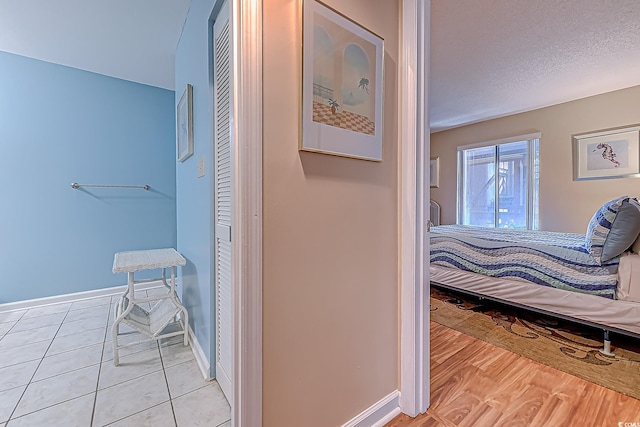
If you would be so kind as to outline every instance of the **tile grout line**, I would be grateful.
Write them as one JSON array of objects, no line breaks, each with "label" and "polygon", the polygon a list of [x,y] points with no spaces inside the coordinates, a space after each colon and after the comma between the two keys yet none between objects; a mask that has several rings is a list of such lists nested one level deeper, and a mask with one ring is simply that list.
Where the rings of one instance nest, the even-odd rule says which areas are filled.
[{"label": "tile grout line", "polygon": [[[171,405],[171,411],[173,415],[173,419],[175,423],[175,414],[173,414],[173,405],[171,402],[171,393],[169,390],[169,384],[167,380],[167,375],[164,369],[164,365],[162,361],[162,353],[160,350],[160,344],[156,339],[156,350],[158,350],[158,355],[160,358],[160,362],[161,370],[155,371],[142,375],[139,377],[131,378],[123,382],[131,381],[132,380],[143,377],[147,375],[153,374],[162,370],[164,377],[165,382],[167,385],[167,393],[169,396],[169,401]],[[111,425],[128,418],[140,413],[167,403],[167,401],[161,402],[156,405],[141,410],[132,414],[127,415],[126,417],[120,418],[105,425],[105,427]],[[145,350],[122,357],[131,356],[135,354],[141,353],[145,351],[150,351],[154,349],[148,349],[150,350]],[[104,390],[116,386],[123,383],[117,383],[103,389]],[[109,329],[108,324],[106,329]],[[105,343],[107,341],[105,336]],[[104,355],[104,349],[103,351],[103,357]],[[96,427],[102,427],[101,425]],[[100,365],[102,366],[102,362]],[[94,408],[95,411],[95,405]]]},{"label": "tile grout line", "polygon": [[96,386],[94,399],[90,422],[89,427],[93,426],[95,415],[100,378],[104,356],[104,352],[106,344],[107,337],[109,333],[109,321],[112,313],[111,308],[111,298],[110,296],[109,305],[109,309],[107,312],[107,325],[106,325],[104,338],[102,342],[102,348],[99,365],[98,371],[98,375],[96,381]]},{"label": "tile grout line", "polygon": [[[71,304],[65,313],[65,314],[56,332],[49,345],[43,354],[38,364],[24,390],[8,418],[7,425],[13,418],[13,416],[18,406],[22,400],[27,390],[33,381],[33,380],[47,353],[48,352],[65,320],[71,307]],[[28,310],[20,317],[22,318],[28,311]],[[47,409],[45,408],[41,408],[38,410]],[[23,415],[28,415],[27,413]],[[34,411],[32,412],[38,412]]]},{"label": "tile grout line", "polygon": [[[144,377],[150,375],[155,374],[163,370],[162,366],[159,369],[126,379],[108,386],[101,389],[98,389],[98,391],[101,391],[109,389],[120,385],[124,383],[136,380]],[[102,362],[100,365],[104,363],[112,362],[112,358],[110,360]],[[143,352],[138,352],[140,353],[137,353],[125,356],[126,357],[132,356]],[[152,351],[155,349],[150,349],[148,350],[144,350],[147,351]],[[90,365],[93,366],[95,365]]]},{"label": "tile grout line", "polygon": [[[33,381],[33,377],[34,378],[39,368],[46,356],[52,345],[54,340],[58,338],[58,334],[68,315],[72,311],[71,309],[73,302],[69,307],[66,312],[60,312],[65,314],[62,320],[58,329],[51,340],[51,342],[45,351],[43,356],[41,357],[37,367],[26,386],[24,391],[13,410],[7,423],[13,419],[16,419],[54,406],[82,397],[86,396],[92,393],[87,393],[73,398],[64,400],[60,402],[56,403],[22,415],[20,417],[12,418],[18,405],[24,396],[28,387],[33,383],[51,379],[61,375],[76,371],[97,365],[93,364],[62,373],[57,374],[37,381]],[[56,356],[80,349],[100,344],[100,343],[91,344],[83,346],[62,352],[50,356],[48,357]],[[108,317],[107,319],[107,325],[105,333],[105,339],[103,339],[102,344],[103,347],[101,355],[101,362],[98,364],[101,364],[103,356],[104,351],[104,347],[106,339],[106,335],[108,332]],[[22,362],[23,363],[27,363],[38,359],[34,359],[34,360]],[[101,329],[99,328],[93,328],[90,330]],[[100,368],[98,374],[98,379],[99,381]],[[22,314],[24,316],[29,310]],[[15,366],[19,364],[9,365],[10,366]],[[81,319],[77,321],[87,320],[85,319]],[[94,408],[95,406],[95,397],[94,399]],[[63,338],[67,336],[60,336]],[[86,307],[89,308],[95,308],[93,307]],[[96,391],[96,397],[97,395],[97,389]],[[23,331],[19,331],[18,333]]]},{"label": "tile grout line", "polygon": [[[172,400],[177,399],[186,395],[202,389],[211,386],[215,380],[216,379],[211,379],[213,380],[207,380],[204,385],[202,385],[182,394],[171,397]],[[194,362],[191,360],[187,360],[168,367],[167,369],[170,369],[175,368],[179,366],[188,364]]]},{"label": "tile grout line", "polygon": [[[74,351],[93,346],[103,344],[104,346],[104,342],[95,342],[95,343],[84,345],[74,348],[56,353],[52,354],[46,357],[51,357],[60,355]],[[66,338],[74,335],[65,335],[58,338]],[[95,330],[99,329],[101,328],[97,328],[93,329],[91,329],[88,331]],[[108,331],[108,326],[107,329]]]},{"label": "tile grout line", "polygon": [[[66,372],[57,374],[49,377],[34,381],[35,376],[51,348],[56,338],[60,338],[59,334],[68,317],[71,312],[86,309],[94,309],[101,306],[99,305],[72,310],[73,301],[65,311],[59,313],[65,313],[51,341],[41,357],[32,360],[24,361],[19,364],[37,361],[39,361],[30,379],[26,385],[24,390],[13,409],[6,423],[12,420],[44,410],[70,401],[78,398],[87,396],[94,392],[90,392],[43,407],[37,410],[20,415],[20,417],[14,417],[17,408],[24,397],[28,388],[34,383],[50,379],[60,375],[94,366],[97,364],[92,364]],[[92,425],[95,418],[97,403],[97,396],[99,389],[99,384],[102,364],[105,363],[105,351],[110,329],[109,321],[111,314],[113,304],[109,304],[109,310],[107,313],[107,324],[105,330],[105,334],[101,343],[99,342],[67,350],[50,356],[55,356],[60,355],[83,348],[102,344],[98,373],[91,418]],[[172,413],[175,425],[177,426],[177,420],[173,403],[173,398],[170,391],[168,381],[165,365],[163,358],[160,342],[156,340],[156,348],[160,357],[161,367],[165,380],[169,399],[168,401],[171,405]],[[24,317],[30,311],[27,308],[20,316],[2,338],[13,329]],[[168,402],[166,401],[142,410],[121,419],[123,419]],[[58,313],[42,314],[42,316],[56,314]],[[108,424],[120,421],[120,419],[114,421]],[[79,319],[76,322],[82,321],[86,319]],[[172,345],[177,345],[181,343],[175,343]],[[14,364],[9,366],[16,366],[18,364]],[[165,347],[171,347],[170,344]],[[99,328],[91,328],[95,330]],[[188,362],[183,362],[176,365]],[[40,316],[33,316],[35,318]],[[138,352],[132,354],[137,354]]]},{"label": "tile grout line", "polygon": [[151,409],[156,408],[170,401],[168,400],[159,403],[155,405],[136,412],[108,423],[103,426],[96,426],[99,427],[106,427],[114,424],[136,415]]},{"label": "tile grout line", "polygon": [[[168,391],[169,399],[147,408],[138,411],[121,418],[119,418],[109,423],[104,426],[105,427],[126,419],[133,416],[141,413],[169,402],[171,405],[171,397],[170,392]],[[158,373],[162,370],[164,374],[164,367],[162,369],[148,373],[139,377],[132,378],[110,386],[103,389],[101,391],[120,385],[125,382],[132,381],[143,377],[149,375]],[[167,389],[169,391],[168,383],[167,384]],[[165,375],[165,382],[166,380],[166,373]],[[174,416],[174,423],[175,421],[175,414]],[[102,426],[95,426],[98,427],[104,427]],[[173,412],[173,406],[172,408],[172,414]],[[147,351],[154,350],[151,349]]]},{"label": "tile grout line", "polygon": [[[59,376],[71,373],[84,369],[92,367],[97,365],[97,363],[95,363],[67,371],[60,373],[31,382],[35,383],[55,378]],[[65,353],[60,353],[53,356],[57,356],[63,354]],[[83,347],[81,348],[85,348],[87,347]]]},{"label": "tile grout line", "polygon": [[16,320],[14,324],[7,330],[3,336],[3,337],[10,333],[13,328],[17,325],[19,321],[23,319],[25,314],[29,311],[27,310],[26,309],[19,318],[20,319]]},{"label": "tile grout line", "polygon": [[[107,322],[107,329],[103,345],[103,351],[101,356],[100,369],[98,377],[98,381],[96,387],[96,397],[94,400],[94,405],[92,413],[91,422],[90,426],[93,426],[97,401],[97,397],[99,384],[99,380],[102,363],[104,363],[104,347],[105,347],[109,330],[109,322],[112,311],[110,310]],[[150,409],[166,403],[166,402],[161,402],[156,405],[149,407],[115,420],[105,425],[105,427]],[[158,370],[138,377],[132,378],[110,386],[103,389],[104,390],[114,387],[128,381],[134,380],[160,371]],[[146,351],[150,351],[154,349],[148,349],[150,350],[145,350],[125,356],[123,358]],[[157,340],[156,343],[156,349],[158,350],[158,354],[160,355],[160,351]],[[162,358],[161,361],[161,369],[164,374],[164,367],[162,364]],[[106,362],[113,362],[112,358]],[[169,402],[171,401],[170,394],[169,392]],[[166,380],[166,373],[165,375],[165,382]],[[168,389],[168,383],[167,385],[167,391]],[[175,414],[174,416],[174,422],[175,420]],[[99,427],[103,426],[95,426]]]},{"label": "tile grout line", "polygon": [[[100,329],[103,327],[91,327],[93,328],[85,329],[81,332],[93,331],[92,330]],[[72,336],[78,333],[79,332],[75,332],[67,335],[63,335],[59,336],[59,338],[63,338],[67,337]],[[77,347],[79,348],[88,347],[88,346],[100,344],[99,342],[97,343],[91,344],[81,347]],[[74,351],[72,350],[68,350],[57,354],[60,354],[65,353],[69,351]],[[67,324],[71,323],[75,323],[73,322],[68,322]],[[89,320],[87,319],[82,319],[85,320]],[[108,330],[108,324],[106,327],[107,327]]]},{"label": "tile grout line", "polygon": [[24,414],[17,417],[10,418],[10,419],[5,422],[7,423],[24,417],[53,407],[61,404],[69,402],[73,400],[87,396],[93,393],[94,392],[90,392],[78,396],[73,398],[67,399],[44,407]]},{"label": "tile grout line", "polygon": [[172,398],[171,391],[169,386],[163,359],[162,350],[159,341],[157,341],[158,349],[164,377],[167,388],[167,391],[169,396],[169,400],[173,417],[176,427],[178,427],[178,425]]}]

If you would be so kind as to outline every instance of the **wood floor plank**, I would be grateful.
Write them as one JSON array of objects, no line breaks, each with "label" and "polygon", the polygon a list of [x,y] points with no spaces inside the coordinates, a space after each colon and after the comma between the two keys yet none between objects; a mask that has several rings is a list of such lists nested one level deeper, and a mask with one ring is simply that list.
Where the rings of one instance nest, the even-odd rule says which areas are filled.
[{"label": "wood floor plank", "polygon": [[479,427],[478,420],[482,420],[486,426],[495,426],[502,414],[500,409],[489,402],[482,402],[476,406],[469,414],[458,426],[461,427]]},{"label": "wood floor plank", "polygon": [[567,409],[572,409],[567,406],[572,404],[560,396],[554,395],[548,398],[542,405],[538,413],[531,422],[532,425],[545,426],[555,426],[570,425],[569,422],[570,421]]},{"label": "wood floor plank", "polygon": [[449,421],[455,425],[459,425],[463,421],[464,421],[471,412],[475,408],[481,403],[479,400],[469,393],[467,393],[463,390],[460,391],[453,400],[442,402],[438,411],[441,417]]},{"label": "wood floor plank", "polygon": [[384,427],[453,427],[538,426],[542,427],[566,425],[597,426],[617,426],[619,422],[640,422],[640,401],[544,365],[432,322],[431,331],[431,405],[427,413],[414,418],[401,414]]},{"label": "wood floor plank", "polygon": [[518,396],[508,402],[505,406],[502,415],[495,425],[497,427],[520,426],[530,426],[538,413],[544,402],[548,400],[551,396],[544,391],[528,385]]}]

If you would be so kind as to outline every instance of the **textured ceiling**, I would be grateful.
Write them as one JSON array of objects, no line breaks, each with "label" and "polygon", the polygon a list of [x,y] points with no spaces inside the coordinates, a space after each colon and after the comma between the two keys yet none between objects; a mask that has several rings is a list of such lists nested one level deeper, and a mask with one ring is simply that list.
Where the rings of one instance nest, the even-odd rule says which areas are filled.
[{"label": "textured ceiling", "polygon": [[430,111],[432,132],[556,104],[640,84],[640,0],[431,0],[431,78]]},{"label": "textured ceiling", "polygon": [[[640,0],[431,0],[431,82],[430,107],[432,131],[436,131],[568,101],[640,84]],[[190,2],[185,0],[0,0],[0,50],[168,89],[174,88],[174,52]]]},{"label": "textured ceiling", "polygon": [[191,0],[0,0],[0,50],[128,80],[169,89],[174,89],[174,53]]}]

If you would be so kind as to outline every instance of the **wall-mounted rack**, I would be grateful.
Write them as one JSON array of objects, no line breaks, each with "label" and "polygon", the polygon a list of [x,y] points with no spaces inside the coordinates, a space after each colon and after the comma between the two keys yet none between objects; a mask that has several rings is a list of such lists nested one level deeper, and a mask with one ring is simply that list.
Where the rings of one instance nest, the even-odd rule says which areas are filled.
[{"label": "wall-mounted rack", "polygon": [[81,187],[88,187],[111,188],[137,188],[147,190],[151,189],[149,185],[112,185],[90,184],[83,184],[75,183],[75,182],[70,184],[73,189],[77,189]]}]

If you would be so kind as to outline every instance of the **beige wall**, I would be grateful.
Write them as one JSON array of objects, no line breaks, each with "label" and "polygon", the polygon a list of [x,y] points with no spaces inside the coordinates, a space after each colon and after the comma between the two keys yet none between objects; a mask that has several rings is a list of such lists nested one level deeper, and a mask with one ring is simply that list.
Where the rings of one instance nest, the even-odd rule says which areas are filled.
[{"label": "beige wall", "polygon": [[398,337],[397,158],[398,154],[397,87],[399,2],[386,0],[326,1],[332,6],[385,38],[384,124],[383,161],[379,163],[298,151],[300,105],[301,23],[300,0],[271,0],[264,3],[264,282],[263,426],[268,427],[337,427],[398,388]]},{"label": "beige wall", "polygon": [[453,224],[456,220],[456,148],[460,145],[493,140],[538,131],[542,132],[540,147],[540,229],[544,230],[583,233],[593,213],[606,201],[625,194],[636,196],[640,195],[640,180],[632,178],[585,181],[573,181],[572,156],[572,135],[640,123],[640,86],[626,89],[510,116],[437,133],[431,134],[431,157],[440,156],[440,188],[431,188],[431,198],[441,204],[443,224]]}]

